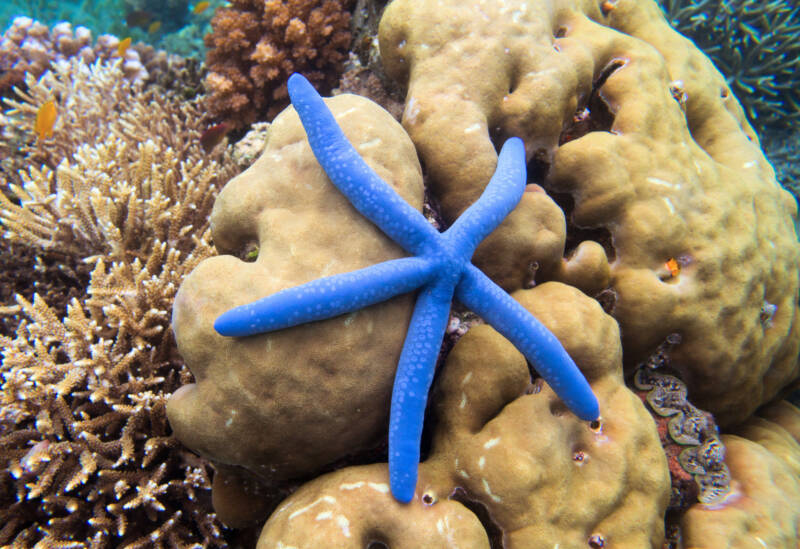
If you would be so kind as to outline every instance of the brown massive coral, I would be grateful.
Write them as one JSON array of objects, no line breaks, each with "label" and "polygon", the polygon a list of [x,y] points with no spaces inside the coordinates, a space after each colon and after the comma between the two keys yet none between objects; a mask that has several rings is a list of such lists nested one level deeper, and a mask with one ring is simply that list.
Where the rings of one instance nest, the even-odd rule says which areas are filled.
[{"label": "brown massive coral", "polygon": [[285,80],[294,72],[301,72],[321,90],[328,91],[337,83],[351,38],[349,30],[350,17],[348,0],[233,0],[230,7],[218,8],[212,21],[213,32],[206,36],[208,74],[206,78],[206,86],[210,95],[208,107],[215,116],[239,126],[247,125],[258,119],[271,119],[289,103]]},{"label": "brown massive coral", "polygon": [[[388,72],[408,88],[403,122],[424,160],[433,189],[450,221],[474,201],[487,182],[496,164],[495,142],[510,134],[525,138],[532,173],[548,190],[561,193],[559,205],[543,193],[528,193],[499,229],[478,248],[474,261],[510,290],[554,277],[594,294],[606,288],[609,309],[621,325],[627,367],[634,367],[672,332],[683,337],[671,356],[697,406],[713,412],[722,426],[737,423],[776,396],[799,375],[800,326],[797,303],[800,284],[800,248],[794,226],[798,208],[790,194],[781,189],[725,79],[690,42],[673,31],[651,0],[510,0],[505,2],[446,0],[431,2],[396,0],[387,7],[380,25],[381,52]],[[559,206],[568,212],[569,234],[565,235],[565,216]],[[565,236],[569,236],[568,261],[564,261]]]},{"label": "brown massive coral", "polygon": [[[231,181],[219,195],[211,217],[214,243],[223,255],[205,260],[185,280],[174,302],[173,325],[179,349],[198,382],[175,392],[168,405],[169,419],[178,437],[188,446],[225,467],[223,475],[242,467],[265,483],[276,484],[318,473],[321,468],[345,456],[377,445],[385,433],[392,380],[411,312],[411,296],[402,296],[341,317],[248,338],[225,338],[213,330],[214,319],[225,310],[325,275],[344,273],[402,256],[402,251],[365,218],[332,185],[314,157],[296,111],[288,108],[272,122],[262,156],[246,171]],[[347,136],[362,153],[366,162],[417,208],[422,207],[423,189],[419,164],[407,135],[389,113],[362,97],[344,94],[327,100]],[[225,511],[215,480],[215,508]]]},{"label": "brown massive coral", "polygon": [[[36,150],[58,166],[54,168],[29,166],[22,176],[22,184],[9,186],[13,200],[0,195],[3,238],[36,251],[58,250],[63,256],[92,265],[91,281],[65,311],[54,310],[41,295],[15,300],[21,322],[14,337],[3,337],[0,431],[0,543],[20,547],[181,547],[194,543],[210,546],[223,545],[218,519],[210,512],[210,470],[207,463],[184,449],[173,436],[166,420],[166,397],[192,378],[177,356],[169,328],[172,300],[184,274],[214,250],[209,241],[207,216],[217,189],[230,172],[219,149],[208,157],[197,142],[202,119],[195,107],[125,84],[119,64],[96,63],[91,68],[76,60],[32,84],[8,118],[23,134],[30,131],[37,106],[58,91],[61,123],[56,125],[55,138],[30,151],[28,162],[36,162]],[[83,102],[94,103],[83,120],[69,109],[82,108]],[[14,311],[12,304],[5,303],[4,312]]]},{"label": "brown massive coral", "polygon": [[603,418],[588,424],[571,414],[547,384],[533,379],[524,357],[489,325],[474,326],[454,347],[434,391],[436,424],[431,457],[421,465],[415,497],[406,506],[395,501],[389,492],[387,466],[377,465],[344,469],[312,481],[283,502],[264,527],[258,548],[287,547],[353,549],[375,546],[441,549],[464,547],[472,549],[495,547],[523,547],[532,549],[613,547],[620,549],[660,548],[663,538],[663,515],[669,495],[669,475],[654,423],[639,398],[624,386],[618,325],[592,299],[561,283],[548,283],[512,295],[555,333],[586,376],[599,400]]}]

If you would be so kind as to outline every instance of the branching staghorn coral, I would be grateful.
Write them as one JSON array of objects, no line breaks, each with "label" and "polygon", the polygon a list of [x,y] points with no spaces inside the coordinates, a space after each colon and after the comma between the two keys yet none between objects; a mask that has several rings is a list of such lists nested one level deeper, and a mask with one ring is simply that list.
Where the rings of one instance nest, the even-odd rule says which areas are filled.
[{"label": "branching staghorn coral", "polygon": [[9,190],[13,197],[0,197],[0,217],[6,239],[35,250],[57,250],[94,267],[80,299],[71,299],[64,318],[39,295],[15,298],[21,321],[14,338],[2,336],[0,439],[0,545],[86,547],[213,547],[223,545],[219,523],[210,509],[210,470],[208,464],[184,449],[172,436],[165,414],[166,398],[191,377],[177,356],[169,325],[172,300],[183,276],[214,251],[209,239],[208,215],[218,188],[232,174],[228,153],[220,148],[206,156],[198,140],[202,117],[193,106],[122,83],[119,63],[86,65],[75,61],[46,74],[30,88],[7,116],[22,134],[31,131],[37,106],[51,92],[61,101],[55,137],[27,151],[30,165],[39,150],[57,167],[29,165]]},{"label": "branching staghorn coral", "polygon": [[[9,108],[6,112],[7,124],[14,128],[7,130],[8,135],[0,136],[0,144],[11,157],[10,150],[18,148],[36,165],[44,163],[53,168],[84,145],[93,145],[105,141],[110,135],[140,142],[153,140],[157,147],[171,147],[179,160],[183,160],[207,126],[204,104],[196,102],[179,102],[157,88],[144,89],[143,82],[132,82],[125,79],[121,60],[99,61],[88,64],[76,58],[55,65],[37,80],[30,74],[26,76],[26,91],[18,91],[18,99],[3,98],[3,103]],[[34,143],[36,113],[41,105],[53,98],[57,99],[58,116],[53,128],[53,137]],[[10,162],[19,162],[19,155],[8,159],[4,168],[11,177],[15,177],[19,165],[9,166]],[[133,160],[135,151],[128,158]]]},{"label": "branching staghorn coral", "polygon": [[791,128],[800,121],[800,6],[790,0],[659,0],[669,22],[677,30],[694,41],[724,74],[729,85],[742,104],[751,123],[762,133],[766,130]]}]

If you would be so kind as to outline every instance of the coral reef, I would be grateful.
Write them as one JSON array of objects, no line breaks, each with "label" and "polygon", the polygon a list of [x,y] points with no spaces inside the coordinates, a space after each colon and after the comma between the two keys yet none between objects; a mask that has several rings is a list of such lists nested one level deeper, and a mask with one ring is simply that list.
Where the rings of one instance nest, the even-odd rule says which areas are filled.
[{"label": "coral reef", "polygon": [[[797,304],[800,250],[794,225],[798,210],[794,199],[775,182],[773,171],[757,146],[757,139],[725,80],[694,45],[669,27],[655,2],[626,0],[601,4],[587,0],[516,0],[504,3],[443,1],[435,4],[396,0],[387,6],[380,24],[381,53],[388,73],[408,89],[403,122],[424,161],[433,193],[440,199],[446,220],[453,220],[478,197],[496,164],[495,141],[512,134],[524,138],[530,157],[529,172],[557,197],[567,214],[545,193],[527,193],[517,208],[477,251],[474,262],[505,288],[513,289],[550,279],[565,281],[593,295],[605,289],[613,316],[621,323],[627,368],[631,370],[671,333],[680,333],[683,342],[673,350],[673,362],[698,407],[713,413],[722,426],[742,421],[799,376],[800,333]],[[765,306],[775,311],[768,319],[762,316]]]},{"label": "coral reef", "polygon": [[800,409],[785,401],[766,407],[731,434],[721,437],[727,451],[725,460],[733,479],[733,493],[722,502],[715,505],[699,503],[690,508],[681,521],[685,546],[694,549],[712,549],[723,547],[734,549],[765,547],[772,549],[796,549],[800,538]]},{"label": "coral reef", "polygon": [[319,89],[327,93],[337,84],[350,42],[348,0],[291,0],[287,2],[277,1],[234,0],[229,7],[217,9],[212,21],[213,32],[206,36],[208,74],[206,78],[206,86],[210,95],[209,108],[216,117],[240,127],[258,120],[271,119],[289,103],[285,82],[292,72],[301,72]]},{"label": "coral reef", "polygon": [[322,277],[231,309],[215,319],[213,328],[223,336],[240,337],[262,334],[352,313],[403,294],[418,293],[396,372],[391,405],[389,433],[389,463],[391,492],[400,502],[408,502],[414,495],[425,407],[454,299],[472,309],[518,348],[576,416],[591,422],[599,417],[598,402],[579,370],[558,341],[542,324],[469,262],[475,248],[515,207],[526,188],[525,151],[521,139],[511,137],[501,148],[495,173],[481,197],[443,234],[432,227],[423,214],[411,207],[367,165],[348,141],[321,97],[302,75],[295,74],[287,81],[292,104],[300,118],[313,153],[332,183],[364,217],[373,222],[382,232],[412,256],[388,261],[354,271]]},{"label": "coral reef", "polygon": [[0,4],[0,28],[6,28],[13,19],[19,16],[26,16],[38,19],[48,25],[64,21],[69,21],[76,25],[84,26],[98,33],[113,33],[118,32],[118,18],[109,16],[121,12],[121,0],[72,0],[60,2],[53,2],[49,0],[6,0]]},{"label": "coral reef", "polygon": [[448,357],[435,390],[435,431],[430,458],[421,465],[419,487],[411,504],[398,505],[388,493],[386,465],[346,468],[309,482],[282,503],[266,524],[258,544],[259,549],[290,546],[303,547],[360,548],[373,544],[391,547],[475,548],[502,547],[577,547],[660,548],[663,537],[663,516],[669,495],[669,475],[653,421],[639,398],[624,386],[618,326],[594,300],[561,283],[549,283],[516,292],[512,296],[553,331],[585,374],[600,402],[603,416],[597,423],[584,422],[571,414],[544,380],[533,378],[524,357],[487,324],[474,327],[458,341]]},{"label": "coral reef", "polygon": [[[28,78],[36,79],[55,64],[74,58],[90,63],[98,59],[109,59],[116,55],[119,39],[111,35],[101,35],[93,45],[91,30],[82,26],[73,29],[69,22],[60,22],[51,28],[29,17],[16,17],[3,35],[0,45],[0,95],[9,95],[13,87],[21,85]],[[133,80],[144,80],[149,76],[136,50],[130,47],[123,55],[122,69],[126,77]]]},{"label": "coral reef", "polygon": [[762,134],[769,130],[795,128],[800,121],[800,6],[792,0],[658,0],[669,22],[676,30],[692,40],[709,57],[724,76],[728,85],[742,104],[750,122]]},{"label": "coral reef", "polygon": [[[218,519],[210,512],[210,469],[207,463],[184,449],[172,435],[166,419],[166,397],[192,379],[178,357],[168,325],[173,298],[183,276],[212,251],[207,217],[217,189],[232,172],[224,151],[206,155],[197,141],[203,119],[194,106],[154,90],[147,93],[125,81],[120,62],[87,65],[76,59],[30,84],[7,117],[23,135],[31,130],[37,106],[57,90],[63,123],[56,125],[54,137],[28,153],[28,164],[38,163],[37,150],[58,167],[28,165],[20,185],[10,184],[11,199],[0,194],[0,213],[6,242],[38,252],[67,254],[92,268],[89,284],[63,311],[57,311],[38,293],[32,299],[16,296],[16,310],[20,319],[15,338],[3,336],[0,488],[0,543],[20,546],[169,547],[198,543],[208,546],[224,546]],[[15,308],[6,303],[5,314]]]},{"label": "coral reef", "polygon": [[[248,338],[226,338],[213,331],[214,320],[226,310],[323,276],[348,272],[403,255],[401,250],[359,213],[328,180],[311,151],[298,115],[290,108],[277,117],[268,129],[266,145],[259,159],[250,168],[229,182],[217,198],[211,217],[213,240],[221,255],[203,262],[184,281],[175,300],[173,326],[179,350],[198,381],[174,393],[168,404],[169,420],[181,442],[213,461],[228,466],[219,477],[231,476],[239,465],[265,483],[274,485],[320,472],[321,466],[379,444],[385,434],[392,380],[413,306],[412,296],[402,296],[341,317]],[[411,141],[391,115],[367,99],[342,94],[327,101],[343,131],[370,167],[416,209],[422,208],[423,189],[419,164]],[[215,496],[215,507],[227,522],[232,522]]]}]

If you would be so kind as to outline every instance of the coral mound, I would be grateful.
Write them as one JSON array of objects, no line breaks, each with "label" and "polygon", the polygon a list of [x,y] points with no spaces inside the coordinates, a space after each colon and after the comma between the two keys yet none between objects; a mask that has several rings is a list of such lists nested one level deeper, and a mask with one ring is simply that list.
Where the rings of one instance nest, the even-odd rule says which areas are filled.
[{"label": "coral mound", "polygon": [[[220,464],[243,467],[265,483],[281,483],[290,479],[318,473],[323,466],[378,443],[385,433],[393,376],[411,314],[412,296],[404,296],[337,318],[248,338],[225,338],[213,330],[213,322],[223,311],[326,275],[348,272],[403,255],[402,250],[365,219],[329,181],[312,153],[296,112],[291,107],[278,116],[268,130],[266,148],[253,166],[227,184],[216,201],[211,218],[214,244],[223,255],[202,262],[183,283],[174,302],[173,325],[179,349],[198,382],[177,391],[168,404],[168,416],[177,436],[189,447]],[[326,101],[346,135],[366,161],[386,181],[418,210],[422,207],[423,189],[419,164],[413,146],[400,126],[386,111],[366,99],[343,94]]]},{"label": "coral mound", "polygon": [[379,465],[344,469],[308,483],[282,503],[264,527],[258,547],[315,547],[315,540],[325,539],[327,547],[356,549],[374,541],[392,547],[455,547],[488,548],[490,537],[497,546],[538,548],[611,546],[625,549],[659,548],[663,538],[663,516],[669,496],[669,475],[655,426],[640,399],[623,385],[618,326],[598,305],[575,289],[558,283],[548,283],[512,296],[554,332],[586,376],[601,404],[601,421],[589,424],[573,416],[546,383],[533,379],[523,355],[488,325],[473,327],[452,349],[433,395],[436,420],[431,457],[421,465],[416,495],[409,505],[399,506],[388,492],[386,466]]},{"label": "coral mound", "polygon": [[[683,338],[671,356],[697,406],[714,413],[721,426],[742,421],[799,376],[800,338],[797,298],[800,281],[800,248],[794,226],[798,211],[794,198],[779,185],[725,79],[691,42],[671,30],[654,1],[514,0],[503,2],[444,0],[436,3],[396,0],[387,7],[380,25],[381,53],[388,72],[408,88],[403,123],[418,148],[446,217],[452,222],[479,195],[497,163],[493,139],[515,134],[525,140],[532,170],[546,189],[571,196],[561,199],[568,219],[545,193],[531,192],[477,251],[474,263],[506,288],[518,288],[548,279],[559,279],[594,294],[606,287],[613,316],[620,322],[627,367],[632,369],[673,332]],[[564,262],[566,220],[570,246]]]}]

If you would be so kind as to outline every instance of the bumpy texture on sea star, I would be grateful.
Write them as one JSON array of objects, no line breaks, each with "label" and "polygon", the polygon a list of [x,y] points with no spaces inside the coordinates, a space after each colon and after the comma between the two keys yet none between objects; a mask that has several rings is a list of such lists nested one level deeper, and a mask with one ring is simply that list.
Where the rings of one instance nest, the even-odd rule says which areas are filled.
[{"label": "bumpy texture on sea star", "polygon": [[342,549],[389,547],[396,549],[487,549],[500,547],[519,549],[663,549],[664,515],[671,491],[667,460],[661,446],[656,426],[641,399],[625,386],[618,324],[594,300],[575,288],[550,281],[511,295],[555,334],[586,377],[600,403],[604,416],[596,423],[585,422],[570,414],[548,384],[533,378],[523,355],[489,325],[475,325],[453,346],[432,391],[431,421],[434,426],[430,454],[420,466],[417,494],[410,504],[400,504],[388,494],[386,464],[346,467],[306,483],[280,503],[262,530],[257,549],[284,547]]},{"label": "bumpy texture on sea star", "polygon": [[395,377],[389,427],[389,465],[392,494],[401,502],[411,501],[415,491],[421,433],[427,395],[448,317],[453,295],[485,319],[519,349],[568,406],[580,418],[591,421],[599,416],[598,403],[585,379],[556,338],[527,311],[469,262],[476,247],[508,214],[520,200],[526,184],[524,145],[520,139],[510,138],[500,152],[495,173],[481,197],[461,215],[445,233],[440,234],[367,166],[346,138],[320,96],[302,76],[295,74],[288,80],[289,93],[305,129],[314,154],[330,179],[359,211],[414,257],[393,260],[356,271],[315,280],[229,311],[218,318],[214,329],[226,336],[253,335],[341,315],[419,288],[419,293]]}]

